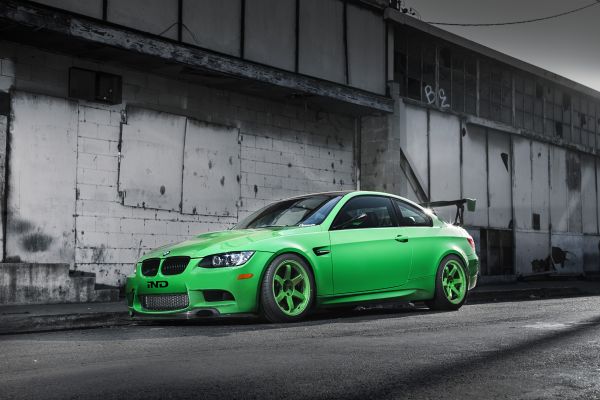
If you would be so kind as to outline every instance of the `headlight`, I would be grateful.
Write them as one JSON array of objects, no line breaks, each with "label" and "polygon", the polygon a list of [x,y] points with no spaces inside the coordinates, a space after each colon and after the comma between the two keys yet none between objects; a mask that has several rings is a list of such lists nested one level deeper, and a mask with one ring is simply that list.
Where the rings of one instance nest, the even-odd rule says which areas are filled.
[{"label": "headlight", "polygon": [[210,268],[219,267],[224,267],[239,266],[244,264],[251,258],[255,251],[242,251],[240,252],[234,252],[224,253],[207,256],[202,259],[198,265],[200,267]]}]

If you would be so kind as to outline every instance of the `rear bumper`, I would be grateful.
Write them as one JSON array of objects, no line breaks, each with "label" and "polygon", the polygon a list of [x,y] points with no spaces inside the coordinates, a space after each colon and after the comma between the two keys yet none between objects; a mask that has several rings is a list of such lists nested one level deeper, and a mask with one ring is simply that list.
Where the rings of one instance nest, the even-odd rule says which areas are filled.
[{"label": "rear bumper", "polygon": [[[130,316],[142,319],[185,319],[236,314],[256,313],[258,309],[258,292],[264,267],[268,262],[272,254],[267,252],[256,252],[247,263],[239,267],[213,268],[205,268],[197,267],[198,259],[192,259],[182,274],[163,276],[160,271],[153,277],[142,276],[138,267],[136,275],[127,278],[126,287],[126,296]],[[161,296],[164,295],[187,295],[186,307],[166,310],[146,309],[143,304],[141,296]],[[230,294],[226,300],[213,298],[208,294],[214,291],[221,291]],[[240,275],[248,276],[253,275],[246,279],[240,279]]]},{"label": "rear bumper", "polygon": [[475,254],[473,257],[468,259],[469,286],[468,289],[470,290],[475,288],[477,284],[478,278],[480,271],[480,265],[478,257]]}]

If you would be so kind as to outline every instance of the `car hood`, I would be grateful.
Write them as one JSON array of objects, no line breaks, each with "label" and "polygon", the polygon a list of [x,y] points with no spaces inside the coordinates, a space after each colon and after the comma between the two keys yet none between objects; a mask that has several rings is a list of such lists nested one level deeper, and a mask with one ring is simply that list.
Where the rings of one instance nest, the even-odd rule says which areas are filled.
[{"label": "car hood", "polygon": [[257,243],[267,240],[299,233],[306,233],[316,227],[297,227],[268,228],[231,230],[212,232],[199,235],[192,239],[177,243],[166,245],[153,250],[142,257],[139,261],[150,258],[159,258],[167,256],[188,256],[194,258],[200,258],[208,255],[232,251],[256,250]]}]

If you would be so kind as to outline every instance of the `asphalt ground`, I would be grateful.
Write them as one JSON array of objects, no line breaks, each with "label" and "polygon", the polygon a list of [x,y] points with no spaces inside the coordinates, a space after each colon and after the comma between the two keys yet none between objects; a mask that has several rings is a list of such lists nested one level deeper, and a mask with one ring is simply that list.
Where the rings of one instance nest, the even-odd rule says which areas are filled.
[{"label": "asphalt ground", "polygon": [[195,321],[144,323],[106,328],[0,336],[0,398],[71,399],[154,399],[185,398],[203,399],[254,398],[258,399],[307,398],[363,399],[367,398],[446,399],[600,399],[600,296],[466,305],[457,312],[439,313],[420,308],[392,307],[347,312],[333,311],[317,314],[301,324],[265,324],[253,318],[237,318]]}]

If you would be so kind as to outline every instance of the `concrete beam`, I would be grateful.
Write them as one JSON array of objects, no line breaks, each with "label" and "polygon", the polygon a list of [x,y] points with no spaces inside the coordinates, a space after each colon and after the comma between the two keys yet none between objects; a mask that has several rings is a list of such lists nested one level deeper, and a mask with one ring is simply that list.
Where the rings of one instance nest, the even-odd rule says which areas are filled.
[{"label": "concrete beam", "polygon": [[173,41],[95,20],[52,9],[14,0],[0,2],[0,20],[12,24],[34,30],[42,37],[47,33],[62,35],[68,40],[84,41],[94,45],[107,46],[158,59],[168,63],[176,63],[187,68],[210,72],[238,78],[256,81],[303,95],[315,96],[366,108],[374,111],[388,113],[393,112],[393,100],[389,97],[378,95],[346,86],[253,63],[237,58],[215,53],[199,48],[185,45]]}]

